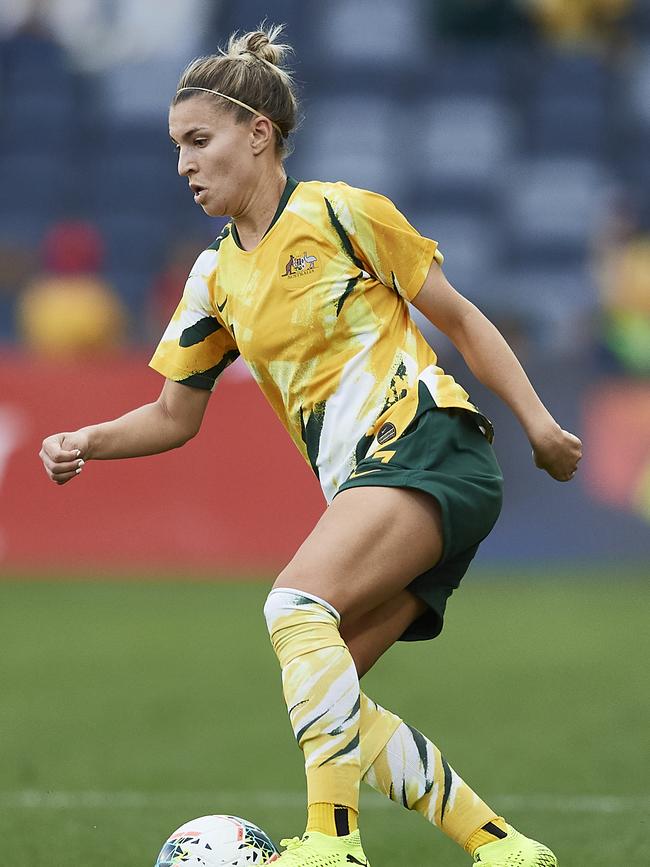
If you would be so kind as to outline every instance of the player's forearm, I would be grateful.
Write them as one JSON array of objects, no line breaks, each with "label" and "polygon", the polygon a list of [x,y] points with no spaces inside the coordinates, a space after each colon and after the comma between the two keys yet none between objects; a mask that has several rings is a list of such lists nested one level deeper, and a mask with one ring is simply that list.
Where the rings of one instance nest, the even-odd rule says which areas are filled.
[{"label": "player's forearm", "polygon": [[181,446],[191,437],[193,432],[182,426],[171,416],[158,401],[137,408],[114,420],[82,428],[79,432],[87,437],[88,448],[84,458],[97,460],[129,458],[157,454]]},{"label": "player's forearm", "polygon": [[475,306],[471,305],[452,338],[454,343],[463,356],[469,368],[479,381],[500,397],[513,411],[532,442],[551,427],[557,424],[538,396],[514,353],[498,330]]}]

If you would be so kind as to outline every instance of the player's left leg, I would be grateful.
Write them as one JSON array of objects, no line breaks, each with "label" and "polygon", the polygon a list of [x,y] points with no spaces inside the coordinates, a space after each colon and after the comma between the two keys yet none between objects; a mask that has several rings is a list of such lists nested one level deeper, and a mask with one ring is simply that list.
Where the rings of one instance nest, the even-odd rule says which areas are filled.
[{"label": "player's left leg", "polygon": [[[515,863],[531,867],[556,867],[556,858],[545,846],[523,836],[479,798],[448,764],[437,747],[424,735],[372,701],[361,692],[360,732],[361,777],[363,781],[398,804],[419,813],[483,864],[494,867]],[[396,597],[355,621],[342,624],[342,631],[361,677],[427,608],[424,602],[406,589]]]},{"label": "player's left leg", "polygon": [[[420,732],[374,702],[361,692],[360,732],[361,780],[395,802],[420,814],[471,854],[482,844],[496,840],[505,835],[505,822],[460,777],[447,762],[436,745]],[[408,590],[404,590],[397,596],[357,619],[343,624],[341,631],[348,644],[361,678],[428,608],[423,601]]]}]

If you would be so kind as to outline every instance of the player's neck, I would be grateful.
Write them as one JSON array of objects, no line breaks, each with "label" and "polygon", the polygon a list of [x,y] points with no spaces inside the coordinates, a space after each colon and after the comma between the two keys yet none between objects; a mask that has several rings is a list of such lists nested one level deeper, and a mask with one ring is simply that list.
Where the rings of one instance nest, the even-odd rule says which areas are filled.
[{"label": "player's neck", "polygon": [[282,165],[275,165],[266,172],[261,173],[241,213],[233,217],[241,245],[244,250],[250,251],[255,248],[269,228],[275,215],[287,182],[286,174]]}]

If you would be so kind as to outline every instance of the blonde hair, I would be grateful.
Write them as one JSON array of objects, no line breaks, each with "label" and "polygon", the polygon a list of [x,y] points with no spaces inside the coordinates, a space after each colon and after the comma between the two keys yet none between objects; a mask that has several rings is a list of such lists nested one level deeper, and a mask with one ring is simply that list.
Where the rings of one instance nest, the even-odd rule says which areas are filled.
[{"label": "blonde hair", "polygon": [[197,58],[187,66],[180,77],[172,105],[195,96],[199,90],[217,91],[225,96],[221,108],[232,113],[238,122],[249,120],[251,110],[271,120],[276,131],[276,143],[284,157],[291,151],[287,140],[297,123],[298,104],[291,72],[282,63],[293,48],[287,44],[280,44],[275,41],[284,29],[284,25],[267,25],[263,21],[258,30],[240,35],[236,32],[229,37],[226,51],[219,49],[219,53]]}]

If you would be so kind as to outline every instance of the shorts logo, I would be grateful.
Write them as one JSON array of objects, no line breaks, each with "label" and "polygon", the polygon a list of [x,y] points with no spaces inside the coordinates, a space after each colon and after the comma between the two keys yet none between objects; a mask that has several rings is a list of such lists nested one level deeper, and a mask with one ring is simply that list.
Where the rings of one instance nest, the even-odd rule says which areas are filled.
[{"label": "shorts logo", "polygon": [[313,272],[318,261],[316,256],[310,255],[305,252],[302,256],[295,256],[291,254],[284,270],[283,277],[296,277],[308,272]]},{"label": "shorts logo", "polygon": [[380,429],[377,435],[377,441],[381,446],[394,438],[397,432],[394,424],[387,421]]}]

